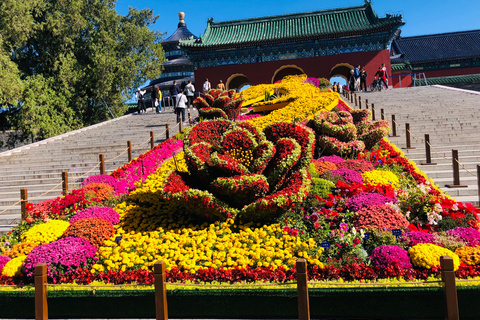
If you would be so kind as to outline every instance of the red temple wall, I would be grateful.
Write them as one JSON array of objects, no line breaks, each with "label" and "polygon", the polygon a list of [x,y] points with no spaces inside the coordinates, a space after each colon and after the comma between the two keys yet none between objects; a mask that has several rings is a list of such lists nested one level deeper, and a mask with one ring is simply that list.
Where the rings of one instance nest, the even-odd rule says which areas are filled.
[{"label": "red temple wall", "polygon": [[361,52],[308,58],[285,60],[257,63],[233,65],[219,66],[215,67],[199,68],[195,70],[195,78],[198,91],[207,77],[214,88],[221,79],[225,84],[230,76],[234,74],[242,74],[247,77],[251,85],[255,85],[265,83],[271,83],[274,75],[277,70],[283,66],[292,65],[302,69],[309,77],[320,77],[329,78],[332,68],[341,63],[347,63],[353,66],[360,64],[365,67],[368,75],[367,79],[368,85],[372,82],[375,74],[382,63],[385,63],[387,70],[390,70],[390,59],[389,50],[383,50],[379,51]]}]

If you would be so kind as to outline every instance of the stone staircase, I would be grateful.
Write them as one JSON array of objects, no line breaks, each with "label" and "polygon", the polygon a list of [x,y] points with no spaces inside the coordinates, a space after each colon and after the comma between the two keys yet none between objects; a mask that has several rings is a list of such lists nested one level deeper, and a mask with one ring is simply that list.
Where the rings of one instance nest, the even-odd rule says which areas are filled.
[{"label": "stone staircase", "polygon": [[[36,203],[60,196],[62,191],[62,171],[68,171],[69,190],[78,188],[81,181],[87,176],[99,174],[99,154],[104,154],[106,173],[112,172],[128,162],[127,141],[131,141],[133,158],[137,157],[150,149],[150,131],[154,132],[155,145],[166,139],[165,129],[168,122],[170,129],[170,138],[179,131],[176,125],[176,116],[170,109],[160,114],[150,111],[143,115],[131,114],[108,121],[15,149],[0,153],[0,233],[6,232],[21,219],[19,201],[21,188],[27,188],[29,202]],[[198,116],[194,108],[191,112],[192,117]]]},{"label": "stone staircase", "polygon": [[[365,99],[368,99],[369,109],[374,102],[377,121],[381,116],[380,111],[384,108],[385,120],[392,121],[392,114],[395,115],[396,129],[398,137],[389,137],[389,140],[401,149],[407,157],[416,163],[420,170],[424,171],[445,193],[462,202],[469,202],[475,205],[479,205],[477,170],[477,166],[480,162],[480,92],[463,90],[440,86],[429,86],[386,90],[378,92],[357,93],[357,97],[361,97],[362,108],[365,108]],[[458,160],[465,168],[460,167],[459,174],[461,185],[467,185],[463,188],[450,188],[445,186],[453,184],[452,148],[458,150]],[[437,165],[422,165],[426,160],[425,134],[429,135],[431,150],[431,162]],[[411,136],[410,140],[412,149],[407,149],[405,123],[409,123]],[[356,104],[349,102],[352,107]]]}]

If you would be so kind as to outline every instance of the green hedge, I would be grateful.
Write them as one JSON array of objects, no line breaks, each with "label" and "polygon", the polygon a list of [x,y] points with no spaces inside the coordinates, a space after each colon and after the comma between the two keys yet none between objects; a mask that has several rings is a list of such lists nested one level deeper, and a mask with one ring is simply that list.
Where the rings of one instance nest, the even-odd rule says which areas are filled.
[{"label": "green hedge", "polygon": [[[442,288],[402,288],[309,289],[311,318],[364,319],[444,319]],[[296,289],[273,290],[269,289],[227,290],[168,290],[168,312],[170,318],[189,318],[212,319],[216,318],[257,319],[298,319],[297,293]],[[49,318],[155,318],[155,303],[153,290],[140,290],[116,291],[100,290],[96,291],[49,291],[48,296]],[[0,318],[34,318],[34,292],[0,292]],[[478,319],[480,312],[480,287],[457,287],[461,319]]]}]

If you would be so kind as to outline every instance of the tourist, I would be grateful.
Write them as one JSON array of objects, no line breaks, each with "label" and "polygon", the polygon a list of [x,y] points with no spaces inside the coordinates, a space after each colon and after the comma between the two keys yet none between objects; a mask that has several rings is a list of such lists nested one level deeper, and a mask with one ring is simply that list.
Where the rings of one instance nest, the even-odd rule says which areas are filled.
[{"label": "tourist", "polygon": [[351,92],[355,92],[355,83],[356,81],[355,76],[353,68],[350,72],[349,86],[349,91]]},{"label": "tourist", "polygon": [[385,66],[385,63],[382,63],[381,67],[383,71],[384,75],[384,78],[383,78],[387,91],[388,89],[388,75],[387,70]]},{"label": "tourist", "polygon": [[170,94],[173,100],[173,105],[176,106],[177,102],[177,95],[182,92],[178,86],[176,81],[173,81],[173,85],[170,88]]},{"label": "tourist", "polygon": [[206,78],[204,83],[203,86],[203,92],[204,94],[208,93],[211,89],[211,85],[209,81],[208,82],[208,78]]},{"label": "tourist", "polygon": [[185,93],[180,92],[177,98],[178,101],[176,106],[175,109],[177,117],[177,123],[181,122],[180,121],[180,113],[181,115],[182,121],[186,126],[185,119],[185,112],[187,100]]},{"label": "tourist", "polygon": [[186,96],[188,101],[188,108],[190,108],[193,104],[195,89],[193,85],[191,79],[185,87]]},{"label": "tourist", "polygon": [[388,88],[388,83],[386,79],[386,74],[384,70],[381,65],[375,75],[375,79],[377,79],[377,77],[382,81],[386,88],[387,90]]},{"label": "tourist", "polygon": [[337,92],[338,88],[337,87],[337,82],[334,82],[333,85],[332,90],[335,92]]},{"label": "tourist", "polygon": [[162,112],[162,108],[161,101],[162,95],[160,91],[158,86],[154,86],[153,88],[152,95],[152,100],[154,104],[156,111],[156,113],[160,113]]},{"label": "tourist", "polygon": [[342,94],[343,90],[343,86],[339,83],[338,84],[338,93],[341,94]]},{"label": "tourist", "polygon": [[225,91],[225,86],[222,81],[223,80],[219,80],[219,82],[217,86],[217,89],[220,90]]},{"label": "tourist", "polygon": [[144,96],[146,92],[145,90],[141,90],[139,87],[136,92],[136,97],[138,105],[138,114],[144,113],[146,112],[146,108],[145,103]]},{"label": "tourist", "polygon": [[360,91],[362,91],[362,87],[364,92],[367,92],[367,73],[364,67],[362,67],[360,71]]},{"label": "tourist", "polygon": [[354,68],[355,84],[355,89],[357,92],[360,88],[360,65],[358,65]]}]

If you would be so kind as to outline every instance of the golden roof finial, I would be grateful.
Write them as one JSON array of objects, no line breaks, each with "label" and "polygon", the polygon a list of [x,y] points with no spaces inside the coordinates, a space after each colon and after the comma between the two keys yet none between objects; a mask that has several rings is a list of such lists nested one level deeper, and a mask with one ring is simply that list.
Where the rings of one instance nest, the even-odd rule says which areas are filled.
[{"label": "golden roof finial", "polygon": [[184,22],[185,13],[183,12],[179,12],[178,16],[179,16],[180,23],[184,23],[185,21]]}]

